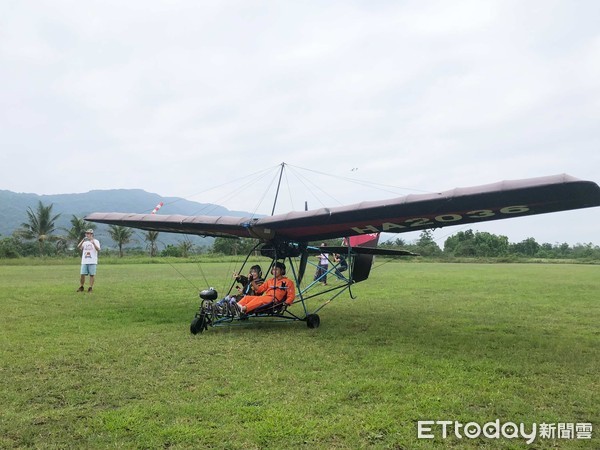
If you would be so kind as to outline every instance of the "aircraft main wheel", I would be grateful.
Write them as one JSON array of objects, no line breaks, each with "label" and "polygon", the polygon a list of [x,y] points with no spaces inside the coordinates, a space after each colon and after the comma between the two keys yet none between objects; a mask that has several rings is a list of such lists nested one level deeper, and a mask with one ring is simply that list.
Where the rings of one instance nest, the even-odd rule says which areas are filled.
[{"label": "aircraft main wheel", "polygon": [[190,332],[195,335],[202,332],[205,328],[205,319],[204,314],[199,315],[201,316],[196,316],[192,321],[190,327]]},{"label": "aircraft main wheel", "polygon": [[308,314],[306,318],[308,328],[315,329],[313,328],[318,328],[320,324],[320,319],[318,315],[316,314]]}]

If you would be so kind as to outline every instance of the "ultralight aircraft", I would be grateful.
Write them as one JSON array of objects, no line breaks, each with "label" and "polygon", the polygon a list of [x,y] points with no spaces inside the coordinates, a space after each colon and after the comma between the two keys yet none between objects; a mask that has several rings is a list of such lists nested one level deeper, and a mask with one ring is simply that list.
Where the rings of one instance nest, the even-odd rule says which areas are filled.
[{"label": "ultralight aircraft", "polygon": [[[200,291],[201,305],[190,326],[192,334],[200,333],[210,326],[226,325],[257,318],[286,321],[304,321],[310,329],[320,325],[319,311],[347,289],[352,297],[352,284],[368,279],[374,255],[401,256],[416,256],[409,251],[377,248],[379,233],[400,233],[585,208],[600,206],[600,188],[596,183],[561,174],[552,176],[507,181],[428,194],[415,194],[379,201],[369,201],[345,206],[292,212],[265,217],[197,216],[96,212],[85,217],[86,221],[124,226],[153,231],[228,238],[254,238],[257,243],[242,265],[241,273],[251,254],[257,251],[271,260],[271,268],[280,261],[285,261],[294,283],[296,296],[291,299],[272,296],[270,302],[248,314],[242,314],[234,308],[217,307],[219,296],[214,288]],[[319,277],[302,289],[301,285],[311,254],[341,254],[345,256],[348,269],[340,278],[342,282],[326,289],[314,289],[319,283]],[[314,247],[309,243],[343,237],[343,245]],[[315,308],[309,308],[308,300],[329,292],[331,297]],[[331,274],[340,275],[339,264],[330,260],[329,269],[321,275]],[[228,295],[233,290],[235,283],[231,284]],[[294,303],[302,306],[290,308]]]}]

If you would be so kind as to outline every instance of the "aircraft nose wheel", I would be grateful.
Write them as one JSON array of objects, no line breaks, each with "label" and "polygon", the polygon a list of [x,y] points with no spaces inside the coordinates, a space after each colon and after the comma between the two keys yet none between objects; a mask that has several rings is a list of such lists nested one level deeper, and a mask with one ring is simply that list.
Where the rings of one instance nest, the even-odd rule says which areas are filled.
[{"label": "aircraft nose wheel", "polygon": [[316,314],[311,314],[307,315],[306,320],[308,328],[315,329],[313,328],[318,328],[320,324],[320,319],[318,315]]},{"label": "aircraft nose wheel", "polygon": [[190,332],[195,335],[199,333],[202,333],[206,327],[206,317],[204,313],[200,313],[202,314],[196,316],[192,321],[190,325]]}]

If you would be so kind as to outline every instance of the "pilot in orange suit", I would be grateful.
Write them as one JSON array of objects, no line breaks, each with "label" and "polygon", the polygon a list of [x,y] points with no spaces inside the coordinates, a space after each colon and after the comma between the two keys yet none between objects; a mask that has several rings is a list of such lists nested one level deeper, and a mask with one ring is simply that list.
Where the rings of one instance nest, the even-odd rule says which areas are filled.
[{"label": "pilot in orange suit", "polygon": [[291,305],[295,298],[295,287],[294,282],[285,276],[286,268],[284,264],[280,262],[276,262],[272,269],[273,278],[269,279],[260,285],[254,286],[254,281],[252,282],[254,291],[259,295],[249,296],[244,296],[237,304],[241,313],[249,313],[262,306],[270,304],[273,302],[280,303],[284,301],[287,305]]}]

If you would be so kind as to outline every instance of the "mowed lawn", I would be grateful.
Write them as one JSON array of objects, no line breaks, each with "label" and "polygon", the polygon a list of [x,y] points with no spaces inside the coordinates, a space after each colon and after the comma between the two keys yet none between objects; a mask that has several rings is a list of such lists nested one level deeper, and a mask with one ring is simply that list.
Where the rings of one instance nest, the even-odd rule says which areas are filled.
[{"label": "mowed lawn", "polygon": [[[205,277],[221,291],[232,270],[231,264],[100,264],[94,294],[76,293],[79,266],[75,260],[73,265],[0,266],[0,448],[326,448],[500,448],[600,448],[600,265],[381,263],[366,281],[352,288],[357,298],[339,297],[321,311],[321,327],[309,330],[304,323],[266,324],[212,329],[193,337],[188,328],[198,306],[196,287],[206,288]],[[443,438],[438,428],[434,440],[417,439],[417,420],[440,420],[485,423],[496,420],[526,424],[528,431],[534,423],[593,423],[593,439],[538,439],[529,447],[523,439]]]}]

